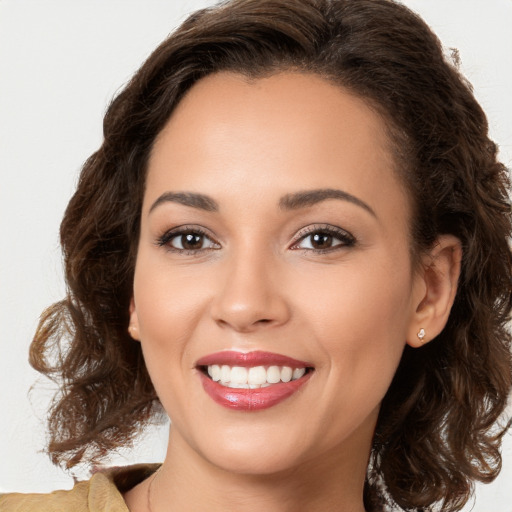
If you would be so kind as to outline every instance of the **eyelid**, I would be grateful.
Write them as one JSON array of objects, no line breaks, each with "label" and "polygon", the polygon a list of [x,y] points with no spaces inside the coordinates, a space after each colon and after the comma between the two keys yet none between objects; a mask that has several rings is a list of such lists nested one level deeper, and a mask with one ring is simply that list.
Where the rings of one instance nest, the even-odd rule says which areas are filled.
[{"label": "eyelid", "polygon": [[[327,224],[314,224],[301,229],[297,234],[289,249],[294,250],[301,250],[305,252],[312,253],[321,254],[335,251],[355,245],[356,241],[355,237],[347,231],[339,227]],[[207,251],[217,250],[221,248],[221,244],[211,235],[207,229],[197,225],[180,225],[167,230],[156,239],[156,246],[165,247],[168,251],[186,255],[198,255]],[[170,243],[174,238],[189,233],[197,234],[206,238],[212,242],[216,247],[211,247],[196,249],[181,249],[170,246]],[[320,233],[327,234],[340,241],[341,243],[325,249],[305,248],[298,247],[298,244],[309,236],[316,233]]]},{"label": "eyelid", "polygon": [[[320,253],[330,252],[355,245],[356,239],[351,233],[341,228],[327,224],[314,224],[300,230],[290,249],[295,250],[301,250],[309,252]],[[342,243],[327,249],[308,249],[297,247],[298,244],[303,240],[315,233],[326,233],[340,240]]]},{"label": "eyelid", "polygon": [[[156,245],[166,248],[168,251],[188,255],[192,255],[201,253],[212,250],[217,250],[220,246],[219,242],[203,227],[195,225],[180,225],[167,230],[157,237]],[[200,249],[179,249],[171,246],[170,241],[176,237],[177,237],[188,233],[192,233],[200,235],[210,240],[215,245],[219,247],[211,247]]]}]

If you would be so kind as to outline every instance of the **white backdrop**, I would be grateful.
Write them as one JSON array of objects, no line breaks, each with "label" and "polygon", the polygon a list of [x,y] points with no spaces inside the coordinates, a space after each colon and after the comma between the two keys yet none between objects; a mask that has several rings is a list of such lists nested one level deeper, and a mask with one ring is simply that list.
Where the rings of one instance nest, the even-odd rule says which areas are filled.
[{"label": "white backdrop", "polygon": [[[44,492],[73,486],[71,478],[50,464],[46,456],[40,452],[45,442],[44,415],[52,387],[29,367],[27,360],[28,347],[40,313],[47,306],[62,297],[64,292],[58,236],[58,227],[65,207],[74,187],[81,164],[101,143],[102,116],[109,101],[157,44],[191,11],[213,2],[206,0],[0,0],[0,333],[0,491]],[[512,0],[404,0],[405,4],[419,12],[434,29],[446,46],[459,48],[463,70],[475,87],[475,94],[488,114],[493,138],[500,144],[502,160],[512,168]],[[503,472],[494,484],[478,487],[473,512],[512,512],[512,433],[505,439]],[[148,432],[133,451],[118,455],[113,462],[119,464],[163,460],[167,427],[159,427]],[[33,383],[37,385],[29,398],[28,393]]]}]

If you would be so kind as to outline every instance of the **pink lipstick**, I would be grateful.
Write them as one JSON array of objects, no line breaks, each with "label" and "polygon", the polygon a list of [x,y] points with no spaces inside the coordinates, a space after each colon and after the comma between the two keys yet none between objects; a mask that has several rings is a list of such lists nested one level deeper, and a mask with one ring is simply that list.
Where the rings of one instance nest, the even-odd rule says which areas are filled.
[{"label": "pink lipstick", "polygon": [[244,352],[232,351],[222,351],[204,357],[197,361],[196,366],[221,365],[238,366],[245,367],[262,365],[267,366],[273,365],[280,366],[287,366],[299,368],[313,367],[310,363],[294,359],[287,356],[261,351]]},{"label": "pink lipstick", "polygon": [[260,351],[247,352],[223,351],[201,358],[197,363],[198,373],[201,379],[204,390],[215,402],[225,407],[242,411],[256,411],[274,406],[296,393],[309,379],[314,367],[309,363],[278,354]]}]

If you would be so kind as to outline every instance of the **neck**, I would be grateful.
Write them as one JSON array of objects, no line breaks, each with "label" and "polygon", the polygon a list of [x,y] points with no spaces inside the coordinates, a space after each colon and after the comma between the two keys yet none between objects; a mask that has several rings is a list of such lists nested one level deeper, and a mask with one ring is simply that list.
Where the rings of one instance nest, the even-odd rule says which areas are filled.
[{"label": "neck", "polygon": [[[206,460],[189,446],[179,433],[171,429],[168,451],[163,465],[151,484],[151,512],[180,512],[184,510],[191,512],[236,510],[240,512],[254,512],[262,510],[274,512],[342,510],[346,512],[364,512],[362,496],[370,442],[361,443],[359,439],[350,439],[326,453],[319,454],[289,469],[269,474],[243,474],[227,471]],[[148,489],[147,485],[140,491],[141,498]]]}]

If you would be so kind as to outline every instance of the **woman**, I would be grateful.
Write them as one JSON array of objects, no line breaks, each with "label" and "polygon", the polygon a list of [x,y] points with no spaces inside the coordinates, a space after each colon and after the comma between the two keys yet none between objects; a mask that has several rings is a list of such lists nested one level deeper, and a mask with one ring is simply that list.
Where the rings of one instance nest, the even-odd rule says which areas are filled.
[{"label": "woman", "polygon": [[[83,461],[97,462],[112,449],[126,445],[161,404],[172,420],[167,457],[160,469],[142,468],[96,476],[70,493],[41,497],[12,495],[0,498],[0,510],[54,507],[83,509],[88,499],[129,511],[190,510],[383,510],[386,505],[418,510],[441,502],[444,510],[458,510],[468,498],[471,480],[492,480],[499,468],[500,419],[511,384],[510,343],[505,324],[510,308],[510,211],[506,173],[487,134],[486,119],[464,81],[444,59],[437,40],[421,20],[401,6],[385,0],[322,2],[241,0],[193,16],[152,55],[106,113],[104,144],[86,163],[61,227],[69,296],[44,314],[31,350],[31,363],[41,372],[61,378],[64,391],[51,412],[49,452],[54,462],[71,467]],[[60,346],[62,357],[48,358]]]}]

